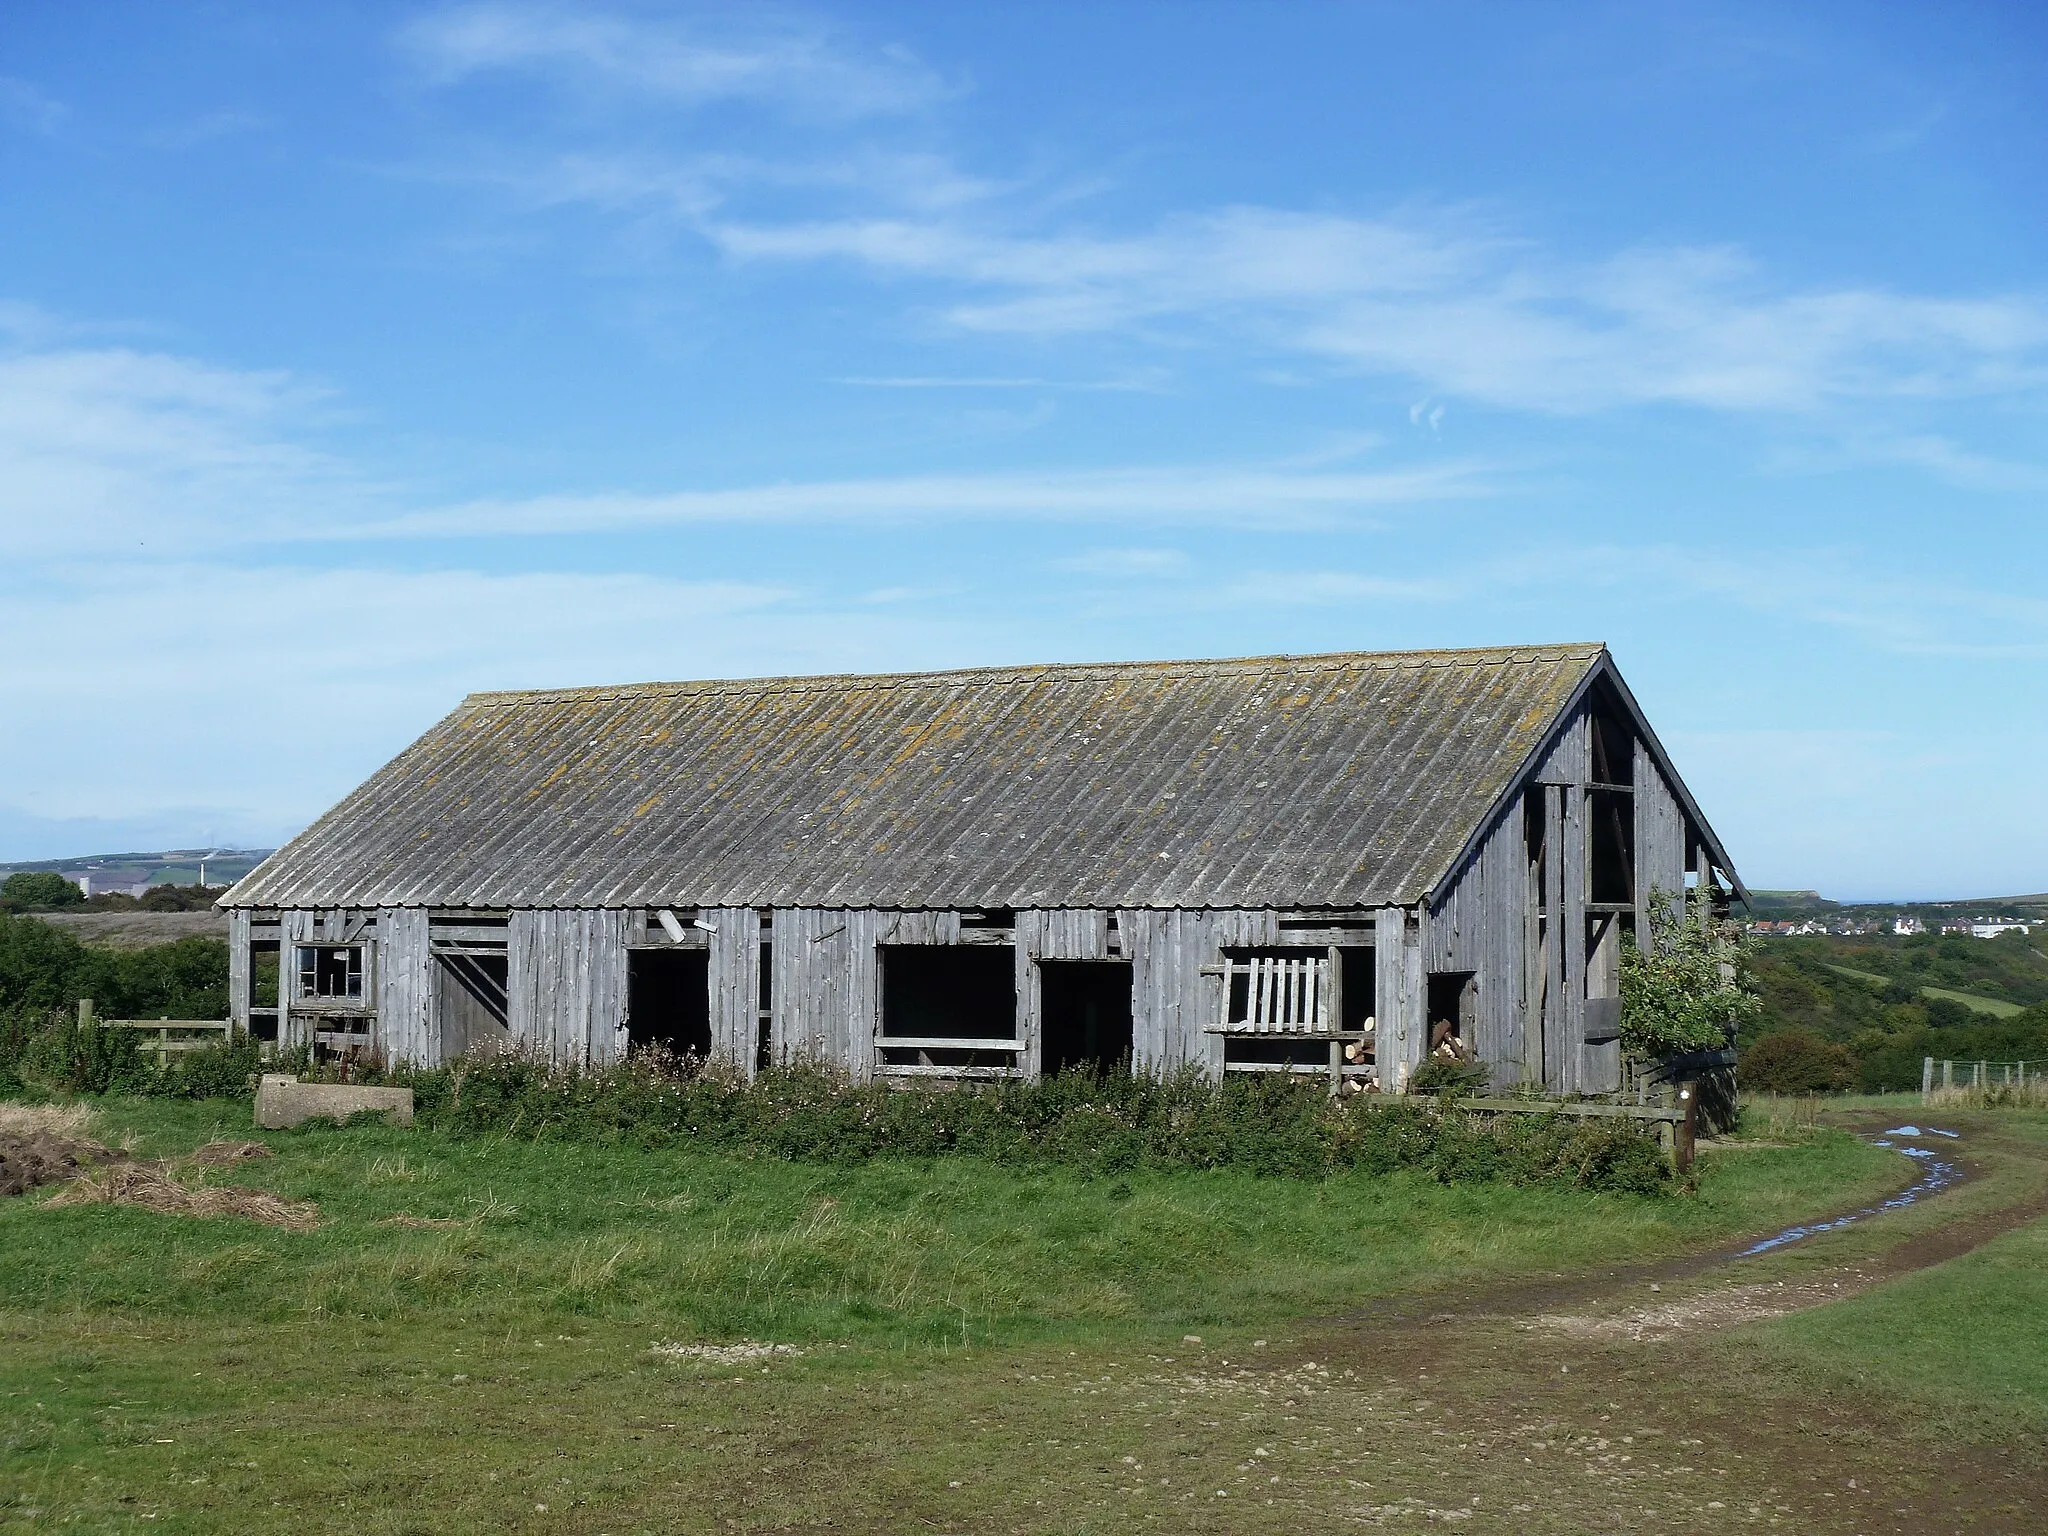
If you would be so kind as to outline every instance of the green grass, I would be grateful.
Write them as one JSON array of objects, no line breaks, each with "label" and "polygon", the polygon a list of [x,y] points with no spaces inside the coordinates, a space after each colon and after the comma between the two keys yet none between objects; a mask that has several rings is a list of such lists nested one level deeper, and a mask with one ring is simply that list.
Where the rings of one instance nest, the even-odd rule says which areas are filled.
[{"label": "green grass", "polygon": [[[1318,1181],[1188,1172],[1089,1178],[1067,1170],[1016,1172],[962,1157],[832,1167],[609,1147],[468,1140],[365,1126],[262,1135],[278,1153],[212,1175],[320,1203],[327,1224],[309,1234],[91,1205],[50,1210],[34,1197],[0,1207],[0,1528],[179,1528],[381,1531],[848,1529],[1120,1530],[1129,1465],[1175,1476],[1150,1497],[1251,1486],[1247,1453],[1186,1357],[1229,1358],[1373,1296],[1691,1249],[1868,1199],[1901,1181],[1898,1159],[1834,1133],[1704,1159],[1697,1193],[1662,1198],[1349,1175]],[[108,1106],[105,1131],[157,1156],[249,1132],[241,1105],[126,1102]],[[711,1368],[650,1355],[655,1340],[789,1340],[801,1358]],[[1250,1505],[1156,1504],[1182,1530],[1302,1530],[1316,1521]],[[1259,1436],[1292,1435],[1292,1405],[1274,1396]],[[462,1228],[418,1230],[385,1224],[395,1214],[464,1220]]]},{"label": "green grass", "polygon": [[[455,1139],[369,1126],[266,1135],[278,1157],[238,1165],[227,1178],[318,1204],[329,1219],[316,1233],[293,1234],[234,1220],[182,1221],[130,1209],[43,1209],[29,1200],[0,1209],[0,1303],[17,1309],[215,1314],[241,1319],[607,1316],[713,1337],[858,1338],[897,1343],[1063,1336],[1081,1330],[1258,1324],[1396,1290],[1694,1247],[1828,1204],[1836,1193],[1882,1185],[1889,1161],[1846,1139],[1715,1162],[1696,1195],[1658,1198],[1348,1174],[1316,1182],[1221,1171],[1086,1176],[1066,1170],[1015,1171],[962,1156],[842,1167],[600,1146]],[[248,1129],[220,1105],[132,1101],[106,1116],[145,1152],[170,1153]],[[386,1224],[395,1216],[464,1221],[460,1228],[419,1230]]]},{"label": "green grass", "polygon": [[[1781,1319],[1763,1330],[1767,1343],[1783,1357],[1812,1372],[1847,1380],[1855,1390],[1923,1405],[1929,1413],[1968,1435],[2008,1436],[2016,1431],[2036,1437],[2048,1429],[2048,1221],[2037,1220],[1948,1262],[1907,1275],[1842,1303]],[[1963,1147],[1982,1153],[1984,1135],[2048,1146],[2048,1112],[2019,1110],[1944,1116],[1936,1122],[1964,1128]],[[2039,1189],[2043,1169],[2038,1155],[2002,1162],[1962,1198],[1989,1199],[2000,1182]]]},{"label": "green grass", "polygon": [[1974,1011],[2001,1018],[2010,1017],[2025,1011],[2020,1005],[1956,990],[1928,985],[1921,988],[1921,993],[1926,996],[1945,999],[1963,1004]]},{"label": "green grass", "polygon": [[[1924,996],[1945,999],[1959,1003],[1977,1012],[2000,1018],[2010,1017],[2026,1010],[2019,1004],[1958,990],[1930,985],[1921,985],[1918,990]],[[1895,978],[1830,962],[1825,969],[1872,985],[1881,989],[1887,987]]]}]

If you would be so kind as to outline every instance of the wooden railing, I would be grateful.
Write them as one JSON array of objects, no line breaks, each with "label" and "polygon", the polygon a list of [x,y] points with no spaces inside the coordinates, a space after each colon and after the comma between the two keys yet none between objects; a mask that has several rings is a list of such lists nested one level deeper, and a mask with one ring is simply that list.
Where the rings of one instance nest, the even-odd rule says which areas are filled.
[{"label": "wooden railing", "polygon": [[[1240,960],[1226,957],[1221,967],[1205,968],[1223,978],[1224,1015],[1223,1030],[1230,1033],[1273,1034],[1330,1034],[1332,1025],[1325,1005],[1329,960],[1320,954],[1296,958],[1262,957]],[[1237,1008],[1236,987],[1241,977],[1246,985],[1243,1017],[1231,1017]]]},{"label": "wooden railing", "polygon": [[218,1043],[231,1043],[234,1037],[233,1022],[224,1020],[188,1020],[161,1018],[153,1020],[97,1018],[92,999],[81,999],[77,1008],[80,1028],[129,1029],[141,1032],[146,1036],[138,1042],[138,1050],[154,1053],[160,1066],[170,1055],[199,1050]]}]

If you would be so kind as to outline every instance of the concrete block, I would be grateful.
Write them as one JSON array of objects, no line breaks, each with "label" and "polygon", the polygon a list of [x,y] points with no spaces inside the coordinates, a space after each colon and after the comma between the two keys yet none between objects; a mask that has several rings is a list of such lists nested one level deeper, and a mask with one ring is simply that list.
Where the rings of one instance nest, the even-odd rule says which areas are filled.
[{"label": "concrete block", "polygon": [[413,1091],[408,1088],[378,1087],[309,1083],[281,1074],[264,1074],[259,1080],[255,1106],[256,1124],[264,1129],[284,1129],[314,1118],[330,1118],[338,1122],[364,1110],[382,1110],[393,1125],[410,1126],[413,1122]]}]

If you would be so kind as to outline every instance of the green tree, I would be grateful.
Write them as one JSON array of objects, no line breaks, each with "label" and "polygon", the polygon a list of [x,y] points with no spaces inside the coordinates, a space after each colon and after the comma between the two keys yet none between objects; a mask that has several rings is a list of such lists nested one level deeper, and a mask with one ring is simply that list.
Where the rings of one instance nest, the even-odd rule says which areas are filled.
[{"label": "green tree", "polygon": [[18,910],[40,910],[83,903],[85,898],[78,886],[54,871],[20,871],[8,876],[0,885],[0,896]]},{"label": "green tree", "polygon": [[1646,949],[1627,936],[1621,954],[1622,1039],[1629,1051],[1654,1057],[1726,1046],[1743,1023],[1757,1015],[1763,1005],[1751,978],[1748,948],[1733,925],[1714,919],[1709,892],[1695,891],[1688,896],[1682,913],[1665,894],[1653,892],[1649,906],[1651,943]]}]

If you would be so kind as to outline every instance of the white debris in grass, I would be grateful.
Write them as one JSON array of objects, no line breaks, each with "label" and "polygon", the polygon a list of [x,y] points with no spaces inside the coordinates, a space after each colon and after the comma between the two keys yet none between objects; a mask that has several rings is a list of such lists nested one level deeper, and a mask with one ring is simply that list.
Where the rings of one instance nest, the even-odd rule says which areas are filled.
[{"label": "white debris in grass", "polygon": [[749,1361],[799,1357],[804,1352],[792,1344],[742,1340],[727,1344],[713,1344],[660,1341],[650,1346],[650,1353],[663,1359],[684,1360],[718,1366],[727,1366]]}]

